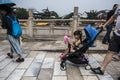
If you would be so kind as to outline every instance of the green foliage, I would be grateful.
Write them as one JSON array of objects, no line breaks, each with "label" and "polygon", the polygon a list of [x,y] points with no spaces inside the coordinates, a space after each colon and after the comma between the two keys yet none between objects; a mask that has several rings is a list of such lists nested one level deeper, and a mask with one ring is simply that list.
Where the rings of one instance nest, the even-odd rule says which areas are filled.
[{"label": "green foliage", "polygon": [[55,19],[58,19],[59,17],[59,15],[54,11],[50,11],[51,19],[53,15]]},{"label": "green foliage", "polygon": [[26,9],[22,8],[17,8],[15,11],[17,18],[22,19],[28,19],[29,15],[28,11]]},{"label": "green foliage", "polygon": [[59,14],[58,16],[57,12],[53,11],[49,11],[48,7],[47,9],[43,9],[42,12],[43,10],[42,18],[45,19],[58,19],[59,18]]},{"label": "green foliage", "polygon": [[69,19],[73,17],[73,12],[71,12],[71,13],[65,16],[64,19]]},{"label": "green foliage", "polygon": [[98,12],[94,10],[89,11],[91,12],[85,12],[87,15],[87,19],[97,19]]}]

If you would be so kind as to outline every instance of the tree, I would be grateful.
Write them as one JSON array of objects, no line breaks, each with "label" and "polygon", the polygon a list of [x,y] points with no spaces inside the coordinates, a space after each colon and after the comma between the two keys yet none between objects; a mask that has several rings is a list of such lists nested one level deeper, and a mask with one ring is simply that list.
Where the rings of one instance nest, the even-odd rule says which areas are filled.
[{"label": "tree", "polygon": [[72,12],[68,14],[63,18],[65,19],[69,19],[73,17],[73,12]]},{"label": "tree", "polygon": [[59,18],[59,14],[58,16],[57,12],[53,11],[50,11],[48,8],[46,9],[41,10],[43,11],[43,13],[39,13],[39,14],[41,17],[41,19],[58,19]]},{"label": "tree", "polygon": [[48,8],[46,9],[41,10],[43,11],[42,16],[41,14],[42,19],[50,19],[51,14]]},{"label": "tree", "polygon": [[98,13],[97,17],[100,19],[106,19],[107,17],[107,15],[110,10],[100,10],[102,11],[98,11]]},{"label": "tree", "polygon": [[15,10],[16,16],[20,19],[28,19],[29,15],[28,11],[26,9],[22,8],[18,8]]},{"label": "tree", "polygon": [[85,12],[87,15],[87,19],[97,19],[98,12],[94,10],[89,11],[91,12]]},{"label": "tree", "polygon": [[51,18],[56,18],[56,19],[60,18],[58,14],[54,11],[50,11]]}]

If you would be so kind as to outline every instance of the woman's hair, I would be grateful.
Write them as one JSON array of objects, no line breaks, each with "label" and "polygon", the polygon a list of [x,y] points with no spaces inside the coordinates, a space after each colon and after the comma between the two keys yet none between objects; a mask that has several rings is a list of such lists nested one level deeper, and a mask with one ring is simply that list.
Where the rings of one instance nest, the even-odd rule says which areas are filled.
[{"label": "woman's hair", "polygon": [[78,30],[77,29],[74,33],[74,37],[75,35],[79,35],[79,37],[82,43],[82,31]]}]

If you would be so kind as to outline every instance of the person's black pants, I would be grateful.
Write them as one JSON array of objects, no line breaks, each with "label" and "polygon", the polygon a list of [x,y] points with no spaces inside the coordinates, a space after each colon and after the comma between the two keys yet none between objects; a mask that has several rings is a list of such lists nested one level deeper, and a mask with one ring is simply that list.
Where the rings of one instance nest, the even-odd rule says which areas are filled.
[{"label": "person's black pants", "polygon": [[110,43],[110,36],[113,26],[113,24],[109,24],[111,25],[107,26],[107,29],[106,27],[107,31],[102,41],[102,43],[106,43],[106,42]]}]

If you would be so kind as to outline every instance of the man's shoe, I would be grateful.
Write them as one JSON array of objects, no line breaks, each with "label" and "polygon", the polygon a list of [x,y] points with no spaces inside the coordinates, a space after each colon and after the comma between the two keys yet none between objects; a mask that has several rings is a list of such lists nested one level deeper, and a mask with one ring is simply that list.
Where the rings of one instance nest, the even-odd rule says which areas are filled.
[{"label": "man's shoe", "polygon": [[96,74],[104,75],[104,72],[100,69],[102,68],[99,67],[95,68],[91,68],[92,71]]}]

